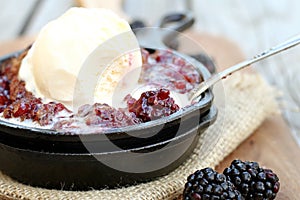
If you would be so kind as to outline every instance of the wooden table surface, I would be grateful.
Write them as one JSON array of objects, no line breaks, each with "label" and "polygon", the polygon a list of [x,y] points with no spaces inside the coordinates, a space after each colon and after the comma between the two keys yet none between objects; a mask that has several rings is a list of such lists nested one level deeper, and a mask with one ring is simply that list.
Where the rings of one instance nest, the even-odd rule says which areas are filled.
[{"label": "wooden table surface", "polygon": [[[222,162],[217,166],[217,170],[220,172],[227,166],[228,166],[233,159],[238,158],[244,160],[258,161],[262,165],[273,169],[279,176],[281,184],[281,188],[277,198],[279,200],[296,200],[300,199],[300,174],[298,169],[300,169],[300,149],[291,135],[288,127],[281,116],[270,116],[270,118],[265,121],[257,131],[256,131]],[[229,66],[243,59],[243,55],[238,47],[233,43],[223,38],[203,34],[193,33],[189,35],[202,44],[210,55],[215,58],[218,64],[224,66]],[[0,44],[0,56],[23,48],[30,44],[33,40],[33,38],[20,38],[20,39]]]}]

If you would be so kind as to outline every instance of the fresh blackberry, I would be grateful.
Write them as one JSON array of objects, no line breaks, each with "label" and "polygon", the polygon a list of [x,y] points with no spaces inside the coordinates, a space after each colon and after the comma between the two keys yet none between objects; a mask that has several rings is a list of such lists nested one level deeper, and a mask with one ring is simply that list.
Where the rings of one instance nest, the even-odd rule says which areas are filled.
[{"label": "fresh blackberry", "polygon": [[198,170],[187,178],[187,183],[185,184],[185,188],[183,194],[183,199],[186,200],[242,200],[243,198],[240,193],[240,192],[236,190],[234,185],[226,179],[226,176],[217,172],[210,168],[204,168],[206,169]]},{"label": "fresh blackberry", "polygon": [[257,162],[250,162],[248,161],[244,162],[240,160],[234,160],[229,167],[225,169],[223,173],[227,176],[227,177],[236,187],[247,200],[271,200],[275,198],[280,186],[279,179],[275,173],[268,169],[261,168]]}]

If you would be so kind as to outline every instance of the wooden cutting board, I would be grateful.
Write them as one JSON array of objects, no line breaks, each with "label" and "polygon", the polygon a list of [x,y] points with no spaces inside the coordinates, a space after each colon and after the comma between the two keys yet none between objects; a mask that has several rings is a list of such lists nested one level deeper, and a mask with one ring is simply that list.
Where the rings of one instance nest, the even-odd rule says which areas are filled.
[{"label": "wooden cutting board", "polygon": [[[271,116],[258,129],[220,164],[216,169],[221,173],[225,167],[229,165],[232,160],[236,158],[246,160],[257,161],[262,165],[273,169],[279,176],[281,184],[281,188],[276,200],[296,200],[300,199],[300,174],[297,169],[300,169],[300,149],[292,137],[288,127],[281,116]],[[244,57],[238,46],[224,38],[191,32],[187,34],[198,42],[204,47],[208,54],[212,56],[215,60],[220,69],[231,65],[241,61]],[[0,44],[0,56],[26,47],[31,44],[34,39],[33,37],[31,38],[22,38]]]}]

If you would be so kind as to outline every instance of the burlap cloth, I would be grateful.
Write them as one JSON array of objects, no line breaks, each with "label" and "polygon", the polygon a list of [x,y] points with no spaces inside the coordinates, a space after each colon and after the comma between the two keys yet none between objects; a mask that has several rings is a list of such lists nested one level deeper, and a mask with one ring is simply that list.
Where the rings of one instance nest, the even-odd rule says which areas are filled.
[{"label": "burlap cloth", "polygon": [[101,190],[81,192],[51,190],[36,188],[21,184],[0,173],[0,195],[1,199],[93,199],[107,199],[111,200],[118,199],[172,199],[176,198],[182,193],[186,177],[197,169],[207,167],[214,167],[230,153],[257,128],[264,120],[267,116],[278,111],[274,97],[274,90],[269,86],[265,82],[258,74],[236,74],[223,82],[225,94],[225,106],[219,106],[219,113],[218,118],[214,125],[210,127],[202,137],[198,145],[193,153],[188,160],[177,169],[168,175],[151,182],[125,188],[110,190]]}]

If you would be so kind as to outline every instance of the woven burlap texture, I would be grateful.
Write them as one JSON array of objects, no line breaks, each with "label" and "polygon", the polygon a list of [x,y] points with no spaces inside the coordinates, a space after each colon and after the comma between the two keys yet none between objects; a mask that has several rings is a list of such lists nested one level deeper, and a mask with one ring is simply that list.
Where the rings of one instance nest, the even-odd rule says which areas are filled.
[{"label": "woven burlap texture", "polygon": [[274,96],[275,92],[258,74],[241,74],[239,73],[234,75],[227,80],[223,81],[223,85],[225,93],[225,105],[218,106],[219,112],[217,120],[202,136],[195,150],[187,161],[170,174],[151,182],[125,188],[109,190],[99,190],[82,192],[50,190],[32,187],[21,184],[0,173],[0,197],[8,199],[47,199],[51,200],[60,199],[107,199],[111,200],[118,199],[173,199],[177,197],[182,193],[186,177],[197,169],[208,167],[214,167],[230,153],[244,140],[255,131],[268,115],[278,112]]}]

